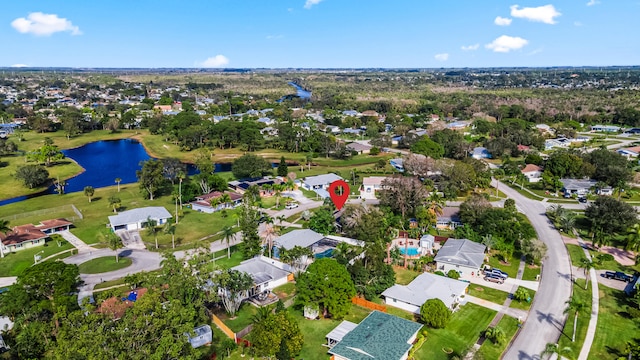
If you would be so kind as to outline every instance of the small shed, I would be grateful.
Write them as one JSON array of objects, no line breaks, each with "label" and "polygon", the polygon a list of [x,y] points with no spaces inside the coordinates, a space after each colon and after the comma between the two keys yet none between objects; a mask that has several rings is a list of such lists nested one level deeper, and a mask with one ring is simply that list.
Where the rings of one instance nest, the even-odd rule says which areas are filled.
[{"label": "small shed", "polygon": [[197,348],[211,343],[212,341],[212,328],[208,325],[204,325],[197,327],[193,330],[194,336],[192,337],[190,333],[185,333],[185,336],[187,336],[189,342],[193,348]]}]

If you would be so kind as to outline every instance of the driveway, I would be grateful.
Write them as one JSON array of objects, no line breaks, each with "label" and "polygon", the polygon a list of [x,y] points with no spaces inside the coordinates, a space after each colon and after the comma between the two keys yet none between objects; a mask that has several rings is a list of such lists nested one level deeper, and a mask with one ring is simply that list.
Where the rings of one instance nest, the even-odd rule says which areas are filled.
[{"label": "driveway", "polygon": [[60,235],[67,241],[75,247],[77,248],[79,253],[83,252],[87,252],[92,250],[94,249],[85,243],[80,239],[69,231],[65,230],[66,231],[61,231],[57,233]]},{"label": "driveway", "polygon": [[460,280],[468,281],[473,284],[476,284],[495,289],[511,293],[514,285],[521,286],[526,288],[537,292],[539,287],[539,282],[535,281],[529,281],[517,279],[510,277],[502,284],[500,284],[488,281],[485,281],[483,276],[476,276],[464,275],[460,277]]},{"label": "driveway", "polygon": [[526,198],[503,183],[493,180],[491,185],[496,186],[510,198],[514,199],[518,207],[528,218],[538,234],[538,238],[548,246],[547,255],[543,263],[541,277],[537,292],[530,310],[530,315],[515,339],[505,352],[503,359],[538,359],[540,354],[545,348],[547,343],[557,343],[562,333],[566,317],[564,313],[565,303],[571,296],[572,288],[570,259],[561,237],[545,215],[546,207],[544,203]]},{"label": "driveway", "polygon": [[123,230],[119,230],[115,232],[122,240],[124,246],[129,249],[146,250],[146,247],[139,233],[139,230],[129,230],[131,231]]},{"label": "driveway", "polygon": [[[619,290],[624,291],[629,284],[628,282],[612,279],[606,278],[604,275],[606,270],[596,270],[597,280],[598,278],[598,283],[611,288]],[[584,276],[581,277],[584,278]]]}]

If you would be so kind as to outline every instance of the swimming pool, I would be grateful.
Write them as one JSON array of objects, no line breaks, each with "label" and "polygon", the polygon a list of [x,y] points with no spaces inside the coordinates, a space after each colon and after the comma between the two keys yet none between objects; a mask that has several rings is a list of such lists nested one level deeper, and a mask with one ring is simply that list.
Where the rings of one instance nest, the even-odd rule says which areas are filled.
[{"label": "swimming pool", "polygon": [[314,255],[316,259],[324,258],[328,258],[332,257],[333,250],[335,250],[332,248],[330,248],[320,253],[318,253]]},{"label": "swimming pool", "polygon": [[[419,249],[415,247],[407,247],[406,249],[406,253],[409,256],[416,256],[420,255]],[[402,255],[404,255],[405,253],[405,248],[403,247],[398,247],[399,250]]]}]

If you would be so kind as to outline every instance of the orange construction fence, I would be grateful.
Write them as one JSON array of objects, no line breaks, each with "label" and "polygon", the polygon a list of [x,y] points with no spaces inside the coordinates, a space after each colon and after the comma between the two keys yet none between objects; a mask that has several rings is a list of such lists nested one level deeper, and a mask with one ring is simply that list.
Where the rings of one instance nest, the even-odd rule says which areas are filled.
[{"label": "orange construction fence", "polygon": [[368,308],[374,310],[376,310],[387,313],[387,307],[383,305],[377,304],[375,303],[362,298],[357,297],[353,297],[351,300],[353,304],[363,307]]}]

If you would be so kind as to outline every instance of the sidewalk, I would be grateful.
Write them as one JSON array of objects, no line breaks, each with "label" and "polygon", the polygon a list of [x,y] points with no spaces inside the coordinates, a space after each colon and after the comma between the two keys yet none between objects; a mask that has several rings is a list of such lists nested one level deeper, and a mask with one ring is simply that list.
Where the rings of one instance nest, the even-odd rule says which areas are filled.
[{"label": "sidewalk", "polygon": [[[505,314],[509,316],[520,320],[525,321],[528,316],[528,312],[524,310],[507,307],[503,304],[499,304],[495,303],[479,298],[466,294],[465,299],[467,302],[482,306],[489,309]],[[494,324],[489,326],[495,326]]]},{"label": "sidewalk", "polygon": [[[599,304],[599,299],[598,280],[596,271],[593,267],[589,272],[590,280],[592,288],[592,306],[591,315],[584,342],[579,355],[578,360],[587,360],[595,335],[598,320]],[[587,259],[592,260],[589,251],[585,248],[585,244],[579,236],[577,239],[584,252]]]},{"label": "sidewalk", "polygon": [[91,247],[85,243],[80,239],[69,231],[65,230],[66,231],[61,231],[57,233],[61,235],[61,236],[71,244],[78,249],[79,252],[88,252],[96,249]]}]

